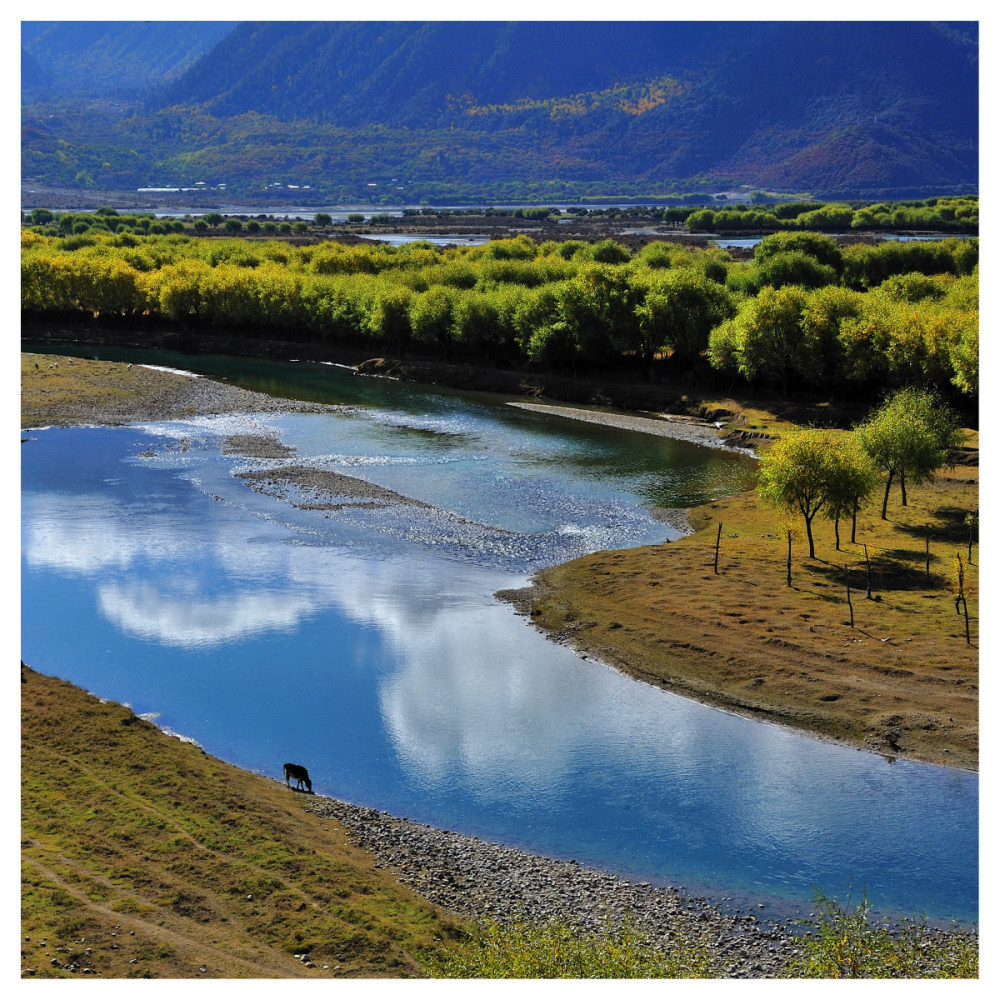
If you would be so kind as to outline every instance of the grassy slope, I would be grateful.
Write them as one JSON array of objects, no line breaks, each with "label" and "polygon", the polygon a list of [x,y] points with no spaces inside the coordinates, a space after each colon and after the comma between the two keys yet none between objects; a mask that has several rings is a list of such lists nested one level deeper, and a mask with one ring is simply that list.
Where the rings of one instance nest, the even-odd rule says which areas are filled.
[{"label": "grassy slope", "polygon": [[[708,702],[884,752],[972,768],[978,767],[978,549],[966,569],[965,588],[971,622],[971,645],[966,644],[964,618],[955,611],[957,553],[968,556],[965,513],[978,510],[978,465],[970,464],[941,472],[933,483],[909,488],[908,507],[901,507],[898,490],[891,495],[887,522],[880,519],[881,496],[859,515],[856,544],[850,544],[850,525],[841,524],[841,552],[835,549],[833,523],[821,517],[814,522],[817,559],[807,559],[803,523],[764,508],[750,492],[690,512],[695,533],[674,543],[631,550],[596,553],[541,573],[531,598],[531,617],[538,626],[640,678]],[[781,431],[781,424],[760,410],[738,414],[737,424],[752,431]],[[786,586],[786,523],[794,527],[792,587]],[[864,543],[873,557],[873,600],[865,600]],[[846,602],[845,564],[849,564],[855,627]],[[925,566],[925,528],[930,527],[930,577]],[[719,523],[722,527],[718,573],[713,568]],[[978,449],[978,434],[967,432],[967,446]]]},{"label": "grassy slope", "polygon": [[[403,977],[422,974],[417,954],[456,934],[458,924],[375,866],[370,855],[351,846],[339,824],[305,811],[306,799],[273,780],[244,772],[164,733],[120,705],[102,702],[72,685],[25,668],[22,686],[22,923],[21,964],[37,977],[79,977],[87,966],[99,977]],[[293,956],[311,953],[312,969]]]}]

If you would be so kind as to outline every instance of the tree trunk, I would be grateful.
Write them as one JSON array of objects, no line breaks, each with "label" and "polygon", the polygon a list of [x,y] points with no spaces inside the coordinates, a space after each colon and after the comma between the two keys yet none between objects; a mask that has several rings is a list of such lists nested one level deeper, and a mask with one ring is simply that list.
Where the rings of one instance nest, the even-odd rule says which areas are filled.
[{"label": "tree trunk", "polygon": [[815,558],[814,542],[811,524],[811,518],[806,518],[806,530],[809,548],[809,558],[811,559]]},{"label": "tree trunk", "polygon": [[905,469],[900,469],[900,483],[902,503],[903,508],[907,506],[907,498],[905,482]]},{"label": "tree trunk", "polygon": [[882,508],[881,519],[886,520],[887,518],[887,507],[891,485],[894,473],[890,469],[888,476],[885,489]]},{"label": "tree trunk", "polygon": [[855,501],[852,511],[851,541],[852,544],[856,544],[856,530],[857,516],[859,505],[857,501]]},{"label": "tree trunk", "polygon": [[835,540],[835,547],[836,551],[840,551],[839,519],[839,517],[834,518]]}]

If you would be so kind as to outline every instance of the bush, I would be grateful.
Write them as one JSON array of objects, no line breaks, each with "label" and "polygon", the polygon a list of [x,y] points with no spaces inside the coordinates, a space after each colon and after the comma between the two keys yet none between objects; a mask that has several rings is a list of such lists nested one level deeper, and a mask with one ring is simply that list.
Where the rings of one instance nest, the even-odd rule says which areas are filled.
[{"label": "bush", "polygon": [[601,979],[704,978],[714,975],[713,962],[707,939],[676,944],[668,951],[660,951],[628,921],[619,929],[608,928],[601,934],[586,931],[556,918],[539,924],[516,919],[507,923],[489,922],[479,925],[464,948],[447,950],[432,962],[431,974],[444,978],[532,979],[545,978]]},{"label": "bush", "polygon": [[850,906],[850,893],[844,906],[820,893],[814,899],[821,916],[810,935],[804,938],[801,954],[792,960],[787,970],[790,977],[826,978],[978,978],[978,945],[976,935],[945,934],[927,927],[925,920],[905,919],[895,928],[886,920],[874,924],[870,919],[870,906],[864,894],[856,908]]}]

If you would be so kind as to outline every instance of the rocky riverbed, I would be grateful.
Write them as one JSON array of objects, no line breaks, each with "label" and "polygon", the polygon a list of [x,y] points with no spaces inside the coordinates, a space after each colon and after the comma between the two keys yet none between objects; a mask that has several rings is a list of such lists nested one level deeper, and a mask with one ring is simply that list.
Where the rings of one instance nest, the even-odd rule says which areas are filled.
[{"label": "rocky riverbed", "polygon": [[601,932],[629,921],[666,949],[682,944],[710,949],[715,959],[715,975],[728,978],[768,978],[781,977],[790,958],[799,952],[799,943],[787,927],[760,920],[752,913],[725,914],[703,897],[690,897],[677,888],[630,882],[615,875],[589,869],[573,861],[554,860],[449,831],[444,831],[374,810],[319,796],[307,807],[320,816],[335,818],[347,829],[354,842],[373,853],[379,865],[393,871],[399,879],[422,896],[454,912],[477,919],[503,921],[516,917],[539,921],[557,917],[588,931]]}]

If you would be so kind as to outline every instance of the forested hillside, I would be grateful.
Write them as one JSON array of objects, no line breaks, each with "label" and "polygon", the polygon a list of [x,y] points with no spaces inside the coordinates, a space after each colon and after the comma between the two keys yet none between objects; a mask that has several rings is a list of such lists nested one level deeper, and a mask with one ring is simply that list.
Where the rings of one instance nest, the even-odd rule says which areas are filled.
[{"label": "forested hillside", "polygon": [[[821,197],[882,197],[974,192],[978,185],[978,28],[975,23],[885,22],[286,22],[176,27],[153,41],[156,24],[92,27],[73,37],[72,24],[24,26],[22,177],[28,184],[102,189],[225,184],[231,194],[290,188],[323,201],[412,203],[456,199],[547,203],[585,198],[700,196],[740,186]],[[121,95],[158,80],[141,103],[75,106],[70,92],[58,85],[70,70],[80,76],[80,92]]]}]

